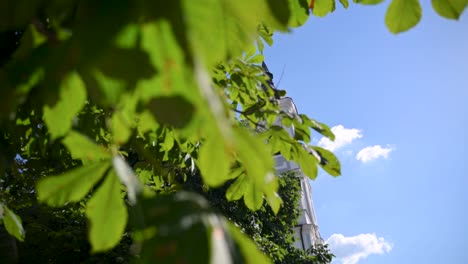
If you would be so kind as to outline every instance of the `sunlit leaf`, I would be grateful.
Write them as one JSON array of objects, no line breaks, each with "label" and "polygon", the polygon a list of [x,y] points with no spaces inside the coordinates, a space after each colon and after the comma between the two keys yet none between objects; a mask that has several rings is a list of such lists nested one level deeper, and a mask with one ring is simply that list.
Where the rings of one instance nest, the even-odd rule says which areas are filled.
[{"label": "sunlit leaf", "polygon": [[317,160],[302,147],[304,146],[297,144],[294,148],[294,157],[295,155],[294,160],[298,162],[300,167],[307,176],[313,180],[317,177],[318,170],[317,167]]},{"label": "sunlit leaf", "polygon": [[461,15],[468,4],[468,0],[432,0],[432,5],[435,11],[440,15],[444,17],[449,19],[453,19],[458,20]]},{"label": "sunlit leaf", "polygon": [[85,163],[92,161],[100,160],[112,157],[110,153],[106,151],[106,149],[98,145],[92,141],[86,136],[72,130],[63,140],[63,144],[67,147],[71,154],[73,159],[81,159]]},{"label": "sunlit leaf", "polygon": [[200,149],[199,156],[199,165],[204,182],[210,186],[215,187],[219,186],[224,183],[227,179],[230,165],[230,159],[226,152],[224,145],[223,139],[217,135],[213,135],[206,140]]},{"label": "sunlit leaf", "polygon": [[240,55],[245,47],[251,44],[254,39],[258,23],[264,22],[270,26],[276,28],[285,29],[290,15],[287,1],[251,1],[247,0],[227,1],[210,0],[198,1],[187,0],[182,2],[182,7],[172,6],[173,12],[181,12],[183,17],[186,18],[186,28],[177,28],[176,31],[186,30],[187,37],[190,41],[189,44],[197,57],[203,58],[202,63],[211,66],[230,57]]},{"label": "sunlit leaf", "polygon": [[89,233],[89,238],[92,248],[92,252],[100,252],[108,250],[112,248],[118,244],[122,236],[127,224],[128,215],[126,207],[120,192],[120,183],[117,175],[111,170],[106,177],[103,183],[89,201],[86,208],[86,215],[90,222]]},{"label": "sunlit leaf", "polygon": [[323,148],[316,146],[311,147],[317,152],[320,157],[319,165],[329,174],[336,177],[341,175],[341,166],[339,161],[333,153]]},{"label": "sunlit leaf", "polygon": [[421,8],[419,0],[392,0],[392,1],[386,13],[385,20],[388,29],[393,33],[398,33],[406,31],[413,27],[420,21],[422,14]]},{"label": "sunlit leaf", "polygon": [[127,121],[124,117],[121,112],[115,112],[112,116],[111,122],[113,139],[115,143],[119,145],[123,145],[127,141],[131,134],[131,131],[130,126]]},{"label": "sunlit leaf", "polygon": [[304,24],[307,20],[309,16],[309,6],[307,2],[307,0],[289,0],[289,7],[291,11],[291,16],[288,25],[293,27],[297,27]]},{"label": "sunlit leaf", "polygon": [[349,3],[348,0],[340,0],[340,2],[345,9],[347,9],[349,7]]},{"label": "sunlit leaf", "polygon": [[247,175],[251,178],[253,182],[260,186],[265,185],[265,178],[269,173],[273,171],[274,165],[273,158],[267,150],[265,143],[259,138],[255,137],[247,132],[246,130],[239,128],[235,130],[236,134],[236,146],[238,150],[239,158],[246,170]]},{"label": "sunlit leaf", "polygon": [[314,6],[312,12],[315,16],[322,17],[326,16],[328,13],[333,12],[334,8],[334,1],[336,0],[315,0]]},{"label": "sunlit leaf", "polygon": [[369,5],[373,5],[378,4],[384,1],[385,0],[353,0],[353,2],[361,4]]},{"label": "sunlit leaf", "polygon": [[107,161],[102,161],[73,169],[61,175],[47,177],[39,181],[36,187],[39,201],[44,202],[51,206],[62,206],[68,202],[77,202],[84,198],[84,197],[102,177],[105,171],[110,167],[110,163]]},{"label": "sunlit leaf", "polygon": [[322,135],[333,141],[335,140],[335,136],[331,130],[326,124],[322,123],[310,118],[303,114],[301,114],[299,115],[304,124],[308,126],[316,131]]},{"label": "sunlit leaf", "polygon": [[241,199],[244,194],[245,193],[249,183],[245,180],[246,176],[245,174],[239,177],[231,184],[227,190],[225,195],[228,201],[232,201]]},{"label": "sunlit leaf", "polygon": [[[246,188],[244,195],[244,202],[245,204],[249,209],[254,211],[259,209],[263,206],[264,197],[262,187],[264,186],[259,186],[257,183],[253,182],[248,182]],[[244,180],[248,180],[247,178]]]},{"label": "sunlit leaf", "polygon": [[25,235],[25,231],[22,224],[21,220],[22,219],[7,207],[3,205],[0,204],[3,210],[3,221],[5,228],[9,234],[13,236],[20,241],[24,241]]},{"label": "sunlit leaf", "polygon": [[65,77],[60,86],[60,97],[58,102],[53,106],[44,106],[44,120],[53,139],[65,135],[70,129],[72,125],[72,121],[85,104],[86,96],[86,89],[84,84],[80,77],[76,72],[72,72]]}]

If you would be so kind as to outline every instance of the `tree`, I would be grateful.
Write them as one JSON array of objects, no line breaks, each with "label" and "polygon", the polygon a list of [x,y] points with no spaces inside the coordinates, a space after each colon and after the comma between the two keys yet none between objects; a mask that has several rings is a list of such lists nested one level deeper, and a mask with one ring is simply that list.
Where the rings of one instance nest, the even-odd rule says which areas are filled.
[{"label": "tree", "polygon": [[[8,1],[0,3],[0,32],[11,41],[1,55],[0,83],[3,96],[0,100],[0,202],[0,217],[7,231],[19,240],[24,240],[25,232],[19,216],[23,209],[48,206],[66,209],[42,209],[58,217],[82,218],[76,225],[84,224],[87,218],[87,236],[92,253],[106,252],[114,248],[122,238],[132,237],[140,262],[173,261],[200,263],[230,258],[234,262],[268,262],[252,242],[234,225],[215,212],[205,200],[194,194],[180,191],[198,170],[206,187],[215,188],[231,182],[224,195],[229,202],[243,199],[246,208],[257,211],[267,204],[275,214],[279,212],[282,200],[278,195],[279,179],[273,173],[273,154],[280,153],[287,159],[296,161],[311,179],[315,179],[319,166],[334,177],[340,175],[340,164],[331,152],[315,146],[304,147],[310,143],[311,129],[333,140],[334,136],[327,126],[305,115],[291,116],[279,108],[277,97],[286,92],[270,90],[268,77],[261,68],[263,45],[272,43],[271,33],[302,25],[308,19],[310,6],[314,15],[322,16],[334,10],[335,0],[306,1],[302,0],[274,1],[193,1],[183,0],[167,2],[142,0],[92,1]],[[393,0],[385,20],[391,32],[401,32],[416,24],[420,16],[419,2],[415,0]],[[451,2],[433,0],[433,7],[443,16],[457,19],[467,4],[466,0]],[[274,123],[280,117],[285,128],[294,124],[297,136],[292,139],[283,128]],[[257,132],[244,128],[238,121],[239,117],[246,119]],[[382,1],[370,1],[357,1],[366,4]],[[348,1],[339,1],[347,8]]]},{"label": "tree", "polygon": [[184,189],[200,193],[209,201],[210,205],[241,229],[243,233],[252,238],[259,248],[271,259],[273,263],[286,263],[290,264],[295,263],[330,263],[333,256],[326,247],[321,247],[322,251],[313,251],[305,252],[294,247],[294,228],[298,223],[300,212],[297,206],[299,202],[301,189],[300,185],[300,181],[295,172],[289,172],[280,176],[278,193],[282,199],[283,204],[277,214],[272,211],[270,207],[265,204],[257,211],[252,211],[247,208],[244,203],[237,201],[229,202],[225,196],[226,191],[231,185],[233,181],[229,181],[219,188],[208,188],[204,185],[200,176],[196,174],[188,180],[184,185]]}]

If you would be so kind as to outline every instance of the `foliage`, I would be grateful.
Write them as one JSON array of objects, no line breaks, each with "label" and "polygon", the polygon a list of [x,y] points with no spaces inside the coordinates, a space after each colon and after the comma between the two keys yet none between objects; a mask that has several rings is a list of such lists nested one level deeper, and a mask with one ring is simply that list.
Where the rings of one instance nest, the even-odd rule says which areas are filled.
[{"label": "foliage", "polygon": [[[300,178],[297,177],[294,172],[290,172],[279,177],[279,188],[278,193],[282,199],[283,203],[276,215],[268,205],[264,203],[258,211],[252,211],[247,208],[245,204],[239,201],[229,202],[226,198],[225,193],[234,182],[230,181],[218,188],[208,188],[203,183],[200,177],[196,175],[190,178],[184,185],[184,189],[200,193],[207,199],[212,207],[216,209],[230,221],[240,228],[247,236],[251,237],[263,252],[275,263],[305,263],[313,258],[294,247],[294,232],[293,228],[297,225],[300,212],[297,206],[300,199]],[[330,263],[328,262],[319,262],[322,263]]]},{"label": "foliage", "polygon": [[[204,0],[200,2],[187,0],[171,1],[126,0],[78,1],[7,0],[0,3],[0,30],[7,39],[0,58],[0,83],[3,96],[0,100],[0,216],[7,231],[21,241],[35,221],[24,221],[25,229],[15,212],[44,205],[65,208],[51,213],[63,217],[70,213],[81,220],[69,226],[87,222],[87,235],[92,253],[109,251],[130,235],[139,243],[141,260],[151,262],[155,256],[165,260],[174,260],[177,252],[184,252],[203,263],[221,258],[257,263],[264,257],[238,228],[222,219],[196,195],[178,192],[196,171],[200,171],[203,182],[208,188],[223,186],[227,181],[231,183],[224,194],[228,201],[242,200],[249,210],[261,210],[266,202],[273,213],[278,213],[282,202],[278,192],[279,184],[274,172],[273,154],[281,153],[286,159],[296,161],[311,179],[315,179],[319,166],[334,177],[340,174],[340,164],[331,152],[309,145],[311,139],[311,129],[331,139],[333,135],[327,126],[304,115],[294,116],[280,109],[278,99],[286,92],[270,89],[271,79],[262,69],[264,43],[271,45],[273,31],[287,31],[291,27],[302,25],[308,18],[310,5],[314,15],[323,16],[335,10],[335,0],[245,1]],[[408,4],[393,0],[386,19],[391,31],[400,32],[415,24],[419,18],[417,0]],[[449,5],[440,1],[433,1],[434,7],[441,15],[457,19],[467,4],[465,0],[458,0]],[[204,237],[198,251],[192,251],[190,240],[196,237]],[[248,120],[254,131],[244,128],[238,121],[238,116]],[[283,128],[294,125],[297,134],[292,138]],[[348,1],[339,1],[347,8]]]}]

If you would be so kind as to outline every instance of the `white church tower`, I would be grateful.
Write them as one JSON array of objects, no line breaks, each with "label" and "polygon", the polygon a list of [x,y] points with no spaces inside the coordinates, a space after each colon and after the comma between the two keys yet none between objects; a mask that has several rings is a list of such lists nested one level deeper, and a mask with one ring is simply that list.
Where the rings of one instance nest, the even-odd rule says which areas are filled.
[{"label": "white church tower", "polygon": [[[287,160],[281,155],[275,155],[276,169],[278,174],[283,172],[292,171],[296,172],[296,177],[300,177],[301,191],[301,197],[298,206],[301,212],[298,224],[295,228],[295,247],[300,249],[307,250],[313,245],[318,244],[323,244],[323,240],[320,235],[314,209],[312,198],[312,189],[309,183],[309,178],[305,175],[297,164]],[[288,97],[284,97],[280,99],[281,109],[292,116],[297,116],[298,114],[296,107],[292,99]],[[286,128],[289,134],[294,138],[294,127]]]},{"label": "white church tower", "polygon": [[[299,219],[297,226],[295,228],[295,247],[299,249],[306,250],[316,244],[323,244],[324,242],[320,235],[318,228],[318,224],[315,213],[312,198],[312,189],[309,182],[309,178],[303,173],[298,164],[287,160],[280,154],[274,157],[276,164],[276,169],[279,174],[283,172],[292,171],[296,172],[296,177],[299,177],[301,186],[301,198],[298,205],[297,205],[301,213]],[[273,80],[273,76],[264,62],[262,64],[264,71],[269,78],[269,86],[274,89],[276,98],[279,98],[280,106],[283,111],[294,117],[298,116],[298,111],[292,99],[288,97],[284,97],[280,98],[274,85]],[[292,138],[295,133],[293,126],[285,128]],[[276,120],[277,125],[281,126],[281,120]]]}]

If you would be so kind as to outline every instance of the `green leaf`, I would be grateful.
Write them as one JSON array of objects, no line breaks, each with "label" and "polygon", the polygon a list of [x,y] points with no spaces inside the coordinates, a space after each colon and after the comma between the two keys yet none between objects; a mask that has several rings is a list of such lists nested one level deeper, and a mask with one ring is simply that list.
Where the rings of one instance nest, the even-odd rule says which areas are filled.
[{"label": "green leaf", "polygon": [[201,147],[199,153],[199,165],[204,182],[208,185],[212,187],[216,187],[222,185],[228,178],[229,169],[230,165],[230,159],[226,152],[223,139],[215,134],[214,136],[208,137],[204,143]]},{"label": "green leaf", "polygon": [[81,159],[85,165],[88,162],[106,159],[111,158],[111,154],[103,147],[98,145],[92,141],[87,137],[75,131],[72,131],[63,139],[63,143],[71,153],[73,159]]},{"label": "green leaf", "polygon": [[263,194],[262,187],[255,183],[256,182],[252,182],[247,178],[244,180],[248,181],[246,190],[244,194],[244,202],[245,204],[250,210],[255,211],[261,208],[263,204]]},{"label": "green leaf", "polygon": [[86,89],[84,84],[77,72],[70,72],[63,80],[60,86],[60,99],[53,107],[44,106],[44,113],[43,117],[52,139],[54,139],[65,135],[70,129],[72,125],[72,121],[85,104],[86,98]]},{"label": "green leaf", "polygon": [[112,169],[105,179],[103,183],[89,201],[86,208],[86,215],[90,222],[89,233],[89,238],[92,248],[92,252],[102,252],[111,249],[119,243],[126,226],[128,218],[127,210],[120,191],[120,183],[118,177]]},{"label": "green leaf", "polygon": [[335,136],[329,127],[325,124],[317,121],[313,119],[309,119],[306,115],[302,114],[300,114],[300,117],[304,124],[308,126],[316,131],[322,135],[328,138],[332,141],[336,140],[335,139]]},{"label": "green leaf", "polygon": [[6,206],[0,204],[1,210],[3,207],[3,221],[5,228],[9,234],[13,236],[20,241],[24,241],[25,234],[25,230],[24,230],[22,225],[21,218],[12,211]]},{"label": "green leaf", "polygon": [[340,176],[341,174],[341,166],[339,161],[333,153],[323,148],[316,146],[311,147],[316,151],[320,158],[319,164],[326,172],[332,176]]},{"label": "green leaf", "polygon": [[261,186],[265,183],[265,177],[274,170],[274,164],[273,159],[268,150],[264,141],[252,135],[244,129],[240,128],[235,129],[236,141],[236,145],[238,152],[239,158],[246,170],[248,177],[251,178],[254,183]]},{"label": "green leaf", "polygon": [[334,1],[336,0],[315,0],[314,7],[312,11],[315,16],[322,17],[326,16],[329,13],[334,11]]},{"label": "green leaf", "polygon": [[237,178],[229,187],[226,192],[225,196],[228,201],[232,201],[239,200],[244,194],[247,187],[249,183],[247,182],[245,178],[248,177],[244,174],[243,174]]},{"label": "green leaf", "polygon": [[246,174],[242,174],[241,176],[237,178],[235,182],[231,184],[227,190],[225,195],[227,200],[230,201],[238,200],[244,196],[244,203],[249,209],[253,211],[257,210],[261,208],[263,204],[263,190],[261,186],[251,180]]},{"label": "green leaf", "polygon": [[256,244],[252,241],[244,234],[233,224],[229,222],[228,227],[229,231],[236,243],[239,247],[241,252],[244,259],[244,263],[249,264],[267,264],[272,262],[258,249]]},{"label": "green leaf", "polygon": [[58,176],[51,176],[40,180],[37,185],[36,188],[38,195],[38,200],[46,203],[51,206],[62,206],[68,202],[77,202],[84,198],[87,193],[89,193],[92,188],[101,178],[110,165],[108,161],[103,161],[76,168]]},{"label": "green leaf", "polygon": [[132,134],[132,129],[136,124],[136,110],[138,102],[138,96],[135,95],[135,93],[129,94],[126,93],[121,95],[117,108],[113,114],[112,113],[111,126],[113,139],[115,144],[120,145],[127,143],[128,139]]},{"label": "green leaf", "polygon": [[384,1],[385,0],[352,0],[356,3],[368,5],[375,5],[380,3]]},{"label": "green leaf", "polygon": [[317,177],[318,170],[317,167],[317,160],[310,154],[306,151],[302,145],[298,144],[297,143],[295,147],[294,145],[294,154],[295,154],[293,159],[298,162],[299,165],[302,170],[307,176],[313,180]]},{"label": "green leaf", "polygon": [[153,115],[148,111],[147,110],[137,115],[137,128],[139,135],[143,138],[144,138],[144,134],[149,131],[154,131],[158,129],[159,125],[154,119]]},{"label": "green leaf", "polygon": [[297,27],[302,25],[306,22],[309,17],[309,5],[307,1],[308,0],[289,0],[289,7],[291,11],[291,16],[288,25],[292,27]]},{"label": "green leaf", "polygon": [[406,31],[413,27],[420,21],[422,14],[421,8],[419,0],[393,0],[388,9],[386,13],[385,20],[388,29],[393,33],[398,33]]},{"label": "green leaf", "polygon": [[124,93],[127,88],[127,83],[123,80],[117,78],[113,76],[110,76],[104,73],[99,69],[93,69],[90,71],[90,75],[82,75],[86,81],[88,80],[92,80],[87,82],[87,86],[94,92],[89,94],[93,97],[92,98],[99,101],[104,105],[114,105],[118,103],[122,94]]},{"label": "green leaf", "polygon": [[458,20],[461,15],[468,4],[468,0],[432,0],[432,5],[434,9],[439,15],[444,17],[450,19]]},{"label": "green leaf", "polygon": [[114,142],[118,145],[122,145],[126,143],[131,134],[131,131],[129,122],[128,122],[120,111],[117,111],[113,113],[111,120],[111,125],[113,138]]},{"label": "green leaf", "polygon": [[280,208],[283,201],[277,192],[279,188],[278,176],[272,174],[267,184],[264,189],[265,193],[265,197],[268,204],[271,208],[274,214],[277,214]]},{"label": "green leaf", "polygon": [[195,110],[193,104],[185,98],[181,96],[177,95],[178,96],[162,96],[154,98],[149,102],[148,107],[158,122],[177,128],[182,128],[186,126],[192,119]]},{"label": "green leaf", "polygon": [[340,2],[345,9],[347,9],[349,7],[349,3],[348,0],[340,0]]},{"label": "green leaf", "polygon": [[[201,1],[186,0],[181,2],[181,7],[174,4],[169,6],[165,5],[166,12],[170,12],[179,13],[181,17],[185,17],[186,27],[179,27],[179,17],[175,17],[177,21],[172,22],[175,32],[185,33],[189,43],[185,45],[189,46],[195,57],[201,58],[204,65],[211,66],[230,57],[234,57],[241,54],[246,47],[251,44],[254,39],[258,24],[263,22],[272,27],[278,29],[286,29],[286,25],[289,19],[289,10],[285,1],[268,1],[264,0],[256,1],[243,0],[231,1],[205,0]],[[183,41],[181,47],[184,47]]]}]

